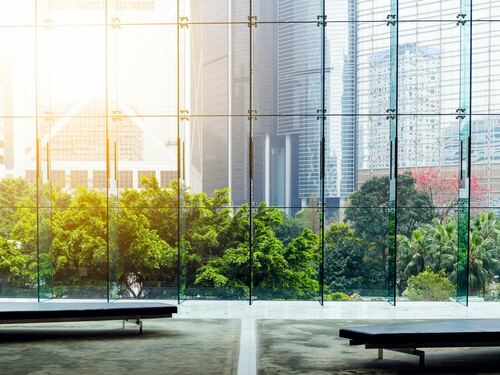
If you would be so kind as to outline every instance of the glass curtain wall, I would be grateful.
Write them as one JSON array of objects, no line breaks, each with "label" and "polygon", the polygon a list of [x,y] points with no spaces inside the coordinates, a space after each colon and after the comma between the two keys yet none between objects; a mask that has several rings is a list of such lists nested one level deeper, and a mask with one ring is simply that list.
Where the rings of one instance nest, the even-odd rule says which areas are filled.
[{"label": "glass curtain wall", "polygon": [[500,108],[498,88],[500,5],[490,0],[155,0],[19,0],[0,3],[0,297],[117,299],[138,298],[158,299],[315,300],[321,301],[362,300],[414,301],[427,300],[494,300],[498,298],[500,231],[499,212]]}]

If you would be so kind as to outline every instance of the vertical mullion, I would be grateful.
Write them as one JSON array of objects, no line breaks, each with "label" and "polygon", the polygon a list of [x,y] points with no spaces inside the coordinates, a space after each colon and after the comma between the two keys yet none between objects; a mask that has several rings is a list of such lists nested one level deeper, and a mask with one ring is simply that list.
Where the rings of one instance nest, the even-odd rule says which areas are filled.
[{"label": "vertical mullion", "polygon": [[325,238],[325,230],[324,226],[325,222],[325,154],[325,132],[326,110],[326,89],[325,85],[326,71],[326,33],[327,19],[325,0],[322,1],[321,18],[321,78],[321,103],[320,126],[320,208],[320,253],[321,257],[320,264],[320,302],[322,306],[324,302],[324,252],[325,248],[324,244]]},{"label": "vertical mullion", "polygon": [[35,0],[34,4],[35,28],[34,32],[35,36],[34,50],[35,86],[35,116],[36,160],[36,171],[35,175],[36,179],[36,248],[37,270],[37,301],[40,302],[40,280],[41,282],[40,273],[41,269],[40,268],[40,204],[39,199],[40,187],[39,179],[40,181],[40,153],[39,126],[38,113],[39,109],[38,96],[38,0]]},{"label": "vertical mullion", "polygon": [[182,274],[182,262],[181,258],[182,254],[181,235],[182,237],[181,228],[181,215],[182,211],[181,206],[181,139],[180,116],[180,84],[181,86],[180,77],[180,23],[180,0],[176,0],[176,18],[177,38],[176,42],[177,66],[177,114],[176,118],[177,122],[177,239],[178,261],[177,268],[178,288],[177,292],[178,296],[178,304],[181,304]]},{"label": "vertical mullion", "polygon": [[254,25],[253,10],[253,0],[249,0],[249,14],[248,18],[249,34],[249,107],[248,112],[249,128],[248,145],[249,149],[248,154],[249,162],[248,181],[249,221],[249,304],[252,305],[253,294],[253,117],[254,113],[253,106],[253,58],[253,29]]},{"label": "vertical mullion", "polygon": [[388,221],[389,227],[386,265],[387,269],[387,285],[388,301],[395,306],[396,302],[396,270],[397,248],[397,219],[398,213],[397,190],[398,164],[398,99],[399,57],[399,26],[398,15],[399,5],[398,0],[391,0],[391,14],[387,17],[390,28],[390,106],[387,117],[390,123],[389,146],[390,153],[389,158],[389,190]]},{"label": "vertical mullion", "polygon": [[460,157],[458,211],[458,220],[457,224],[458,236],[457,269],[457,301],[468,306],[469,281],[470,205],[470,186],[471,164],[471,114],[472,62],[472,0],[461,0],[461,5],[460,14],[456,17],[459,19],[457,23],[460,28],[460,105],[457,111],[457,119],[459,119]]},{"label": "vertical mullion", "polygon": [[109,76],[108,67],[109,63],[108,48],[108,0],[105,0],[105,25],[104,23],[105,30],[105,138],[106,146],[105,144],[106,154],[106,273],[107,271],[106,290],[107,302],[110,302],[110,281],[111,277],[110,272],[111,269],[110,264],[110,238],[109,234],[110,228],[109,208],[110,204],[110,193],[109,195],[111,174],[110,171],[110,154],[109,123],[109,99],[108,94]]}]

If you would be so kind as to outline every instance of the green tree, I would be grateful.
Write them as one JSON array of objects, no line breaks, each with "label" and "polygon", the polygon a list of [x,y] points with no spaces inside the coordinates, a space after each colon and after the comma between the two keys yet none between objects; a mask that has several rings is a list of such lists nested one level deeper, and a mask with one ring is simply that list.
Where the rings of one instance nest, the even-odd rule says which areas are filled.
[{"label": "green tree", "polygon": [[453,295],[454,289],[453,285],[446,275],[444,271],[434,272],[428,268],[417,275],[411,276],[408,280],[408,287],[405,293],[409,300],[414,301],[445,301],[450,299]]},{"label": "green tree", "polygon": [[[352,193],[349,198],[348,205],[345,211],[345,221],[349,222],[358,235],[364,238],[378,248],[381,264],[386,264],[386,251],[389,232],[389,217],[388,213],[389,193],[389,180],[388,176],[380,177],[374,176],[364,183],[359,190]],[[398,188],[397,193],[398,205],[402,208],[398,210],[397,225],[398,235],[411,236],[412,232],[424,223],[428,223],[434,218],[434,210],[431,197],[425,192],[415,190],[415,182],[410,174],[398,175]]]},{"label": "green tree", "polygon": [[11,288],[17,288],[22,289],[33,288],[36,284],[36,259],[32,253],[23,251],[24,250],[21,243],[16,241],[10,240],[0,237],[0,291],[2,288],[2,284]]},{"label": "green tree", "polygon": [[9,238],[12,229],[15,225],[17,220],[16,212],[20,209],[30,207],[36,208],[36,192],[35,185],[31,184],[24,179],[20,178],[8,178],[0,180],[0,237]]},{"label": "green tree", "polygon": [[357,236],[355,231],[350,228],[348,224],[344,223],[335,223],[330,225],[325,235],[325,282],[330,292],[362,293],[363,290],[370,289],[384,289],[384,279],[379,277],[383,272],[380,262],[373,262],[374,254],[373,246],[370,246],[367,241]]},{"label": "green tree", "polygon": [[472,220],[471,225],[471,230],[469,242],[469,286],[471,294],[485,294],[487,285],[492,281],[498,266],[498,249],[500,245],[500,235],[499,223],[497,223],[494,213],[490,211],[481,213]]},{"label": "green tree", "polygon": [[[253,283],[255,294],[261,298],[273,298],[306,299],[317,295],[319,288],[316,276],[317,272],[318,240],[316,235],[308,228],[303,229],[301,233],[286,244],[278,238],[274,230],[286,222],[284,213],[280,209],[266,207],[262,202],[253,212]],[[228,240],[229,247],[221,257],[213,259],[200,269],[195,282],[200,285],[219,287],[236,288],[243,294],[247,293],[248,287],[249,258],[250,254],[248,237],[244,236],[243,240],[229,237],[229,233],[235,233],[234,228],[239,229],[242,222],[233,219],[228,227],[232,230],[222,232]],[[234,217],[242,217],[241,208]],[[244,232],[249,233],[247,228]]]}]

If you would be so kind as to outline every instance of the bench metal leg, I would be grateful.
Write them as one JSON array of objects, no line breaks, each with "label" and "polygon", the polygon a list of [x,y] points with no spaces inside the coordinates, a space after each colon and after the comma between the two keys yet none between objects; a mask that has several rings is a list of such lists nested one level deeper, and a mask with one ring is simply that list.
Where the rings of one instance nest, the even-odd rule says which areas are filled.
[{"label": "bench metal leg", "polygon": [[419,367],[424,369],[425,365],[425,352],[421,350],[419,350],[415,348],[379,348],[372,346],[368,345],[364,346],[368,349],[370,349],[374,348],[378,349],[378,358],[379,360],[383,359],[383,349],[387,350],[418,356],[419,358]]},{"label": "bench metal leg", "polygon": [[[133,321],[134,325],[135,323],[138,327],[139,325],[139,334],[142,335],[143,333],[143,321],[139,318],[138,318]],[[125,329],[125,323],[130,321],[127,319],[122,321],[122,329]]]},{"label": "bench metal leg", "polygon": [[139,325],[139,332],[141,336],[143,333],[143,324],[142,320],[138,319],[137,321],[136,319],[136,324]]}]

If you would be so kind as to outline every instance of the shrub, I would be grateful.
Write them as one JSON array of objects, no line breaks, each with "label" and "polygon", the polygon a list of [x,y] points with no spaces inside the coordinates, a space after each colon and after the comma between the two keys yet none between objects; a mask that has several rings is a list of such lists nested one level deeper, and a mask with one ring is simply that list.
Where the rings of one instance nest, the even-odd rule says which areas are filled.
[{"label": "shrub", "polygon": [[335,292],[328,295],[325,295],[325,300],[334,301],[347,301],[351,300],[350,296],[347,294],[343,292]]},{"label": "shrub", "polygon": [[436,273],[427,267],[426,270],[415,276],[411,276],[408,280],[408,286],[405,292],[405,294],[410,301],[440,301],[449,300],[453,295],[454,289],[452,284],[445,274],[444,269]]}]

